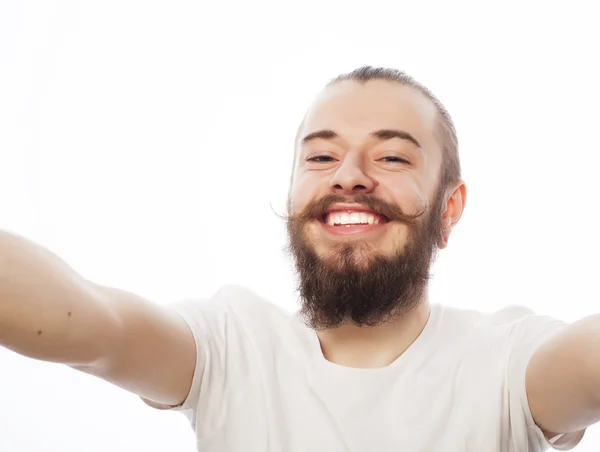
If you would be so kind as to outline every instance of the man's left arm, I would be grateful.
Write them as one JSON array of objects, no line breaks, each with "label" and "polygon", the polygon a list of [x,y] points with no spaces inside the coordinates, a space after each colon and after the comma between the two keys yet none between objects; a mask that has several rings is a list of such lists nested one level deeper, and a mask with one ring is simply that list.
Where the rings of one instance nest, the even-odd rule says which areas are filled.
[{"label": "man's left arm", "polygon": [[557,434],[577,432],[584,429],[600,420],[600,315],[593,315],[566,326],[543,343],[533,354],[528,364],[526,374],[526,386],[527,398],[533,419],[549,439]]}]

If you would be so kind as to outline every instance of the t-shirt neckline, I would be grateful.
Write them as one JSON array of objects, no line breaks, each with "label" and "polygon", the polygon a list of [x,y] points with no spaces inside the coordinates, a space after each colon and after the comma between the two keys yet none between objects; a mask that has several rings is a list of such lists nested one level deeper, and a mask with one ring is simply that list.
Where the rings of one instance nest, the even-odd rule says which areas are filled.
[{"label": "t-shirt neckline", "polygon": [[346,366],[334,363],[326,359],[322,351],[320,342],[317,333],[314,329],[310,329],[311,355],[311,359],[316,367],[320,370],[329,373],[340,373],[347,377],[351,376],[364,377],[386,374],[402,367],[409,363],[412,368],[419,365],[419,363],[426,359],[429,350],[430,352],[433,338],[439,329],[437,326],[441,320],[441,306],[437,304],[430,304],[429,314],[428,319],[423,329],[419,335],[407,349],[406,351],[387,366],[375,368],[359,368]]}]

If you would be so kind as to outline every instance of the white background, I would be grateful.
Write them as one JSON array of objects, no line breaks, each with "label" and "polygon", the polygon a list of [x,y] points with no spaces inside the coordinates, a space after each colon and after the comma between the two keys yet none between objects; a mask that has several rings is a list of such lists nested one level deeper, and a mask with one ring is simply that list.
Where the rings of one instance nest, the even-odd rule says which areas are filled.
[{"label": "white background", "polygon": [[[1,1],[0,13],[0,227],[20,233],[53,250],[90,280],[134,291],[158,303],[211,295],[221,284],[244,284],[285,308],[295,309],[294,282],[289,264],[281,250],[285,243],[283,223],[273,214],[284,209],[295,131],[314,94],[332,77],[365,64],[403,68],[433,90],[451,112],[457,125],[468,195],[466,212],[436,266],[431,298],[436,302],[491,311],[508,304],[520,304],[569,321],[600,311],[598,207],[600,69],[597,62],[600,39],[593,2],[535,2],[327,2],[318,2],[86,1]],[[74,451],[194,451],[194,435],[182,414],[156,412],[130,394],[100,380],[59,365],[35,361],[0,348],[0,451]],[[600,429],[592,426],[577,451],[591,451],[600,448]]]}]

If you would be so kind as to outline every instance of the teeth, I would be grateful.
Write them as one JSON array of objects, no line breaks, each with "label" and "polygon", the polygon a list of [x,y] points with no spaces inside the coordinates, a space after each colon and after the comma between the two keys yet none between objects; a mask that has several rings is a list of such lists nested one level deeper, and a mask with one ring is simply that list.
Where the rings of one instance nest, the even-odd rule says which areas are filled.
[{"label": "teeth", "polygon": [[366,212],[331,212],[327,215],[325,220],[327,224],[331,226],[338,225],[356,225],[360,224],[367,225],[380,224],[380,217],[374,214]]}]

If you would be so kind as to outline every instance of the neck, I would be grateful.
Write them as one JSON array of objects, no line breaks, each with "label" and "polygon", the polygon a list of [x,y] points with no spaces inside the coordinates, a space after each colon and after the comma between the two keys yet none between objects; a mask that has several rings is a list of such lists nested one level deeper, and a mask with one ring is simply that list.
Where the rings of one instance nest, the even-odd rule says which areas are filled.
[{"label": "neck", "polygon": [[344,324],[334,328],[323,330],[317,332],[323,354],[326,359],[333,363],[348,367],[363,368],[378,368],[387,366],[393,362],[406,351],[422,332],[429,318],[429,303],[426,297],[423,301],[419,303],[417,307],[404,315],[379,326],[371,327],[364,326],[360,327],[352,324]]}]

